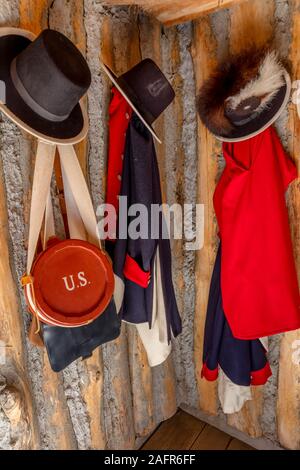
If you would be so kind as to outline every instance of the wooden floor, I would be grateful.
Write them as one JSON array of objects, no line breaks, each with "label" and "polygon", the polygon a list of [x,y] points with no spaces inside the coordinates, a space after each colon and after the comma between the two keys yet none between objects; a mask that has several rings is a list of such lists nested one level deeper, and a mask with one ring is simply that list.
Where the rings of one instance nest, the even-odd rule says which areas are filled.
[{"label": "wooden floor", "polygon": [[182,411],[179,411],[175,416],[161,424],[155,432],[142,447],[142,450],[256,450],[246,444],[203,422]]}]

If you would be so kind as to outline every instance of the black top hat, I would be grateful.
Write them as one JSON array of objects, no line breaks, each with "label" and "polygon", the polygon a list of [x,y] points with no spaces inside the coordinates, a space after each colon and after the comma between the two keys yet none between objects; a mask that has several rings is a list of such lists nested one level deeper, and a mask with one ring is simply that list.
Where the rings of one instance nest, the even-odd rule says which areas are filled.
[{"label": "black top hat", "polygon": [[153,123],[174,99],[175,95],[174,91],[172,87],[165,76],[152,59],[144,59],[124,74],[118,77],[111,71],[107,65],[101,63],[102,67],[116,87],[122,94],[145,125],[156,139],[161,142],[152,127]]},{"label": "black top hat", "polygon": [[203,85],[200,91],[198,99],[198,108],[199,114],[204,124],[219,140],[231,142],[245,140],[261,132],[271,125],[280,115],[285,108],[289,100],[291,91],[291,81],[288,73],[280,61],[276,52],[266,47],[266,48],[246,50],[234,57],[230,57],[222,64],[216,70]]},{"label": "black top hat", "polygon": [[62,143],[75,143],[85,137],[88,127],[85,113],[79,102],[90,86],[91,76],[89,68],[83,56],[73,43],[62,34],[54,30],[46,29],[34,40],[30,32],[12,28],[0,28],[0,78],[5,84],[6,100],[0,107],[13,121],[32,134],[47,141]]}]

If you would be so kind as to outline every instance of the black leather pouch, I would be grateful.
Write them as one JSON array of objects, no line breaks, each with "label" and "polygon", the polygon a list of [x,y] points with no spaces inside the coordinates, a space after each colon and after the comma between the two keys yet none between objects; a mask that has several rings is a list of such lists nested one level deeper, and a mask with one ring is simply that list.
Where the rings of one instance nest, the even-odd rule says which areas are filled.
[{"label": "black leather pouch", "polygon": [[93,350],[99,346],[115,339],[120,335],[121,321],[117,313],[114,300],[113,298],[105,311],[95,320],[91,323],[80,327],[69,328],[52,326],[44,324],[41,325],[44,343],[47,350],[50,364],[53,371],[59,372],[76,360],[81,357],[84,359],[92,355]]}]

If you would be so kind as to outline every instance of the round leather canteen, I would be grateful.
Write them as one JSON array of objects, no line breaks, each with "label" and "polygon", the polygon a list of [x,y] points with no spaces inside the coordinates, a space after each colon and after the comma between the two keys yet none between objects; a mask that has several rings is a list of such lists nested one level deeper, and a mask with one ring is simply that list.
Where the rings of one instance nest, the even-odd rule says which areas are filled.
[{"label": "round leather canteen", "polygon": [[74,239],[62,241],[51,239],[48,248],[37,257],[32,270],[32,286],[28,285],[25,290],[27,299],[31,310],[42,322],[52,325],[70,327],[75,327],[88,324],[104,312],[112,297],[114,289],[114,277],[111,263],[106,253],[88,242]]}]

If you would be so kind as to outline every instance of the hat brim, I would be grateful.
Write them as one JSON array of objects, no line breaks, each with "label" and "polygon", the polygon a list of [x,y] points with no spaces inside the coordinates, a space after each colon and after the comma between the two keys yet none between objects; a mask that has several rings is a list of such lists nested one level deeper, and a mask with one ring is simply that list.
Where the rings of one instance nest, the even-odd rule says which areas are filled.
[{"label": "hat brim", "polygon": [[265,110],[254,120],[242,126],[235,127],[231,134],[224,136],[214,134],[217,139],[223,142],[238,142],[246,140],[259,134],[272,125],[280,116],[286,107],[289,101],[291,93],[291,80],[288,72],[284,70],[285,85],[281,87],[273,99],[269,107]]},{"label": "hat brim", "polygon": [[34,112],[23,100],[17,91],[12,81],[10,74],[10,66],[13,59],[26,48],[35,37],[31,32],[17,28],[0,28],[0,55],[1,59],[0,68],[0,79],[5,85],[5,103],[0,103],[0,110],[23,130],[43,141],[58,144],[74,144],[84,139],[88,131],[88,120],[85,108],[82,103],[78,103],[74,108],[68,118],[63,121],[55,122],[44,119]]},{"label": "hat brim", "polygon": [[132,101],[124,88],[123,84],[121,84],[118,78],[114,73],[107,65],[100,61],[100,64],[102,68],[119,91],[129,104],[133,110],[139,118],[147,128],[153,136],[160,144],[162,143],[160,139],[157,135],[150,123],[148,122]]}]

